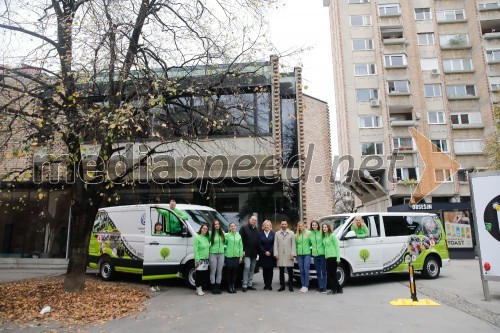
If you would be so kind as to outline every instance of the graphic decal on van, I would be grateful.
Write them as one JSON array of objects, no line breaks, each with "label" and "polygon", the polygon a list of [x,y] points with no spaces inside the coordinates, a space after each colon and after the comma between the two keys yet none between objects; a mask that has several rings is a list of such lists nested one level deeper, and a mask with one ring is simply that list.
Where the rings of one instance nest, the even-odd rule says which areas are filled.
[{"label": "graphic decal on van", "polygon": [[166,259],[170,254],[170,249],[166,247],[164,248],[162,248],[160,252],[161,257],[165,260],[166,260]]},{"label": "graphic decal on van", "polygon": [[366,249],[362,249],[359,254],[359,257],[364,261],[362,262],[366,262],[366,261],[370,256],[370,252]]},{"label": "graphic decal on van", "polygon": [[106,254],[110,255],[111,257],[126,258],[137,260],[142,260],[142,257],[140,257],[128,246],[128,242],[122,236],[115,224],[109,216],[107,212],[103,211],[98,213],[94,225],[92,235],[96,240],[98,248],[93,249],[101,255]]},{"label": "graphic decal on van", "polygon": [[423,228],[423,234],[429,238],[431,246],[435,246],[434,245],[439,243],[442,237],[442,233],[437,221],[431,217],[426,217],[422,220]]}]

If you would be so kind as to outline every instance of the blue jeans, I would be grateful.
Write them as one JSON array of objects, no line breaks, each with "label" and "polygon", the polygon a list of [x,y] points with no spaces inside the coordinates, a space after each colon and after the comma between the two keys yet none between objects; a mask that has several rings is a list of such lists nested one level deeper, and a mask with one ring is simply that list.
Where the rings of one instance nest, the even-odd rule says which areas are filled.
[{"label": "blue jeans", "polygon": [[253,277],[256,265],[256,258],[244,257],[244,265],[243,278],[242,287],[245,288],[249,286],[252,286],[253,282]]},{"label": "blue jeans", "polygon": [[310,267],[311,255],[298,255],[298,262],[300,273],[300,277],[303,288],[304,287],[308,288],[309,286]]},{"label": "blue jeans", "polygon": [[322,255],[313,257],[314,259],[314,264],[317,275],[318,285],[320,289],[326,289],[326,284],[327,280],[326,273],[326,260],[324,256],[323,257]]}]

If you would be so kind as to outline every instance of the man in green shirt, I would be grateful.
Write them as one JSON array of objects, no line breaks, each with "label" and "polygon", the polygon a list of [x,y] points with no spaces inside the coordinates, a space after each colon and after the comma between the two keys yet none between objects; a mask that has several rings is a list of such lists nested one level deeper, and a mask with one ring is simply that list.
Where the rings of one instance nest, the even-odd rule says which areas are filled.
[{"label": "man in green shirt", "polygon": [[353,225],[351,227],[351,231],[353,231],[356,233],[356,237],[359,238],[364,238],[369,237],[369,231],[363,220],[361,216],[357,215],[354,219]]},{"label": "man in green shirt", "polygon": [[176,214],[177,216],[165,210],[159,209],[158,212],[165,216],[165,230],[167,234],[176,235],[180,235],[182,232],[182,222],[176,217],[178,216],[183,220],[187,221],[189,217],[188,214],[176,207],[176,201],[172,199],[169,205],[170,210]]}]

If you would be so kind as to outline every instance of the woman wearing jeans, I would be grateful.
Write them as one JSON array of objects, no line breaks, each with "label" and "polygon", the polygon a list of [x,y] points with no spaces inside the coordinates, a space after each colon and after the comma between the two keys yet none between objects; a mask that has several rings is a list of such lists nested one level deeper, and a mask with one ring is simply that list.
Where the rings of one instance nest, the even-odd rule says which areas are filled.
[{"label": "woman wearing jeans", "polygon": [[219,221],[215,220],[212,225],[212,230],[210,234],[210,253],[209,257],[210,267],[210,281],[212,289],[212,294],[221,294],[220,286],[222,278],[222,271],[224,264],[224,251],[225,237]]},{"label": "woman wearing jeans", "polygon": [[317,220],[313,220],[310,225],[309,240],[311,247],[312,257],[314,260],[314,266],[317,273],[318,287],[318,291],[322,293],[326,293],[326,265],[325,252],[322,233],[320,229],[319,224]]},{"label": "woman wearing jeans", "polygon": [[299,265],[300,277],[302,285],[301,292],[307,292],[309,285],[309,276],[311,255],[311,251],[309,239],[309,234],[307,229],[303,222],[299,222],[297,225],[296,240],[296,250],[298,263]]}]

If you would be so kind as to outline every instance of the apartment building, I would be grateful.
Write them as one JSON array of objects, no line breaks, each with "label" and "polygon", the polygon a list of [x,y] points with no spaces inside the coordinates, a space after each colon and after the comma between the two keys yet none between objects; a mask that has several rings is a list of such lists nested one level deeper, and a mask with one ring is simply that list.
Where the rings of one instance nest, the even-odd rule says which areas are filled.
[{"label": "apartment building", "polygon": [[[408,128],[414,127],[432,141],[434,150],[445,152],[460,164],[459,172],[451,177],[449,170],[435,170],[435,181],[441,184],[421,201],[427,203],[470,203],[470,194],[467,173],[489,167],[489,162],[483,151],[486,139],[495,133],[494,109],[500,101],[500,5],[497,0],[324,0],[324,5],[329,7],[335,82],[336,108],[340,155],[352,155],[355,167],[359,169],[364,158],[378,154],[385,164],[376,170],[367,170],[386,192],[376,200],[360,201],[360,210],[386,210],[390,206],[408,205],[413,190],[425,166],[420,157]],[[397,162],[394,169],[390,169],[387,157],[395,152],[405,158]],[[344,175],[349,167],[344,162],[341,166]]]}]

